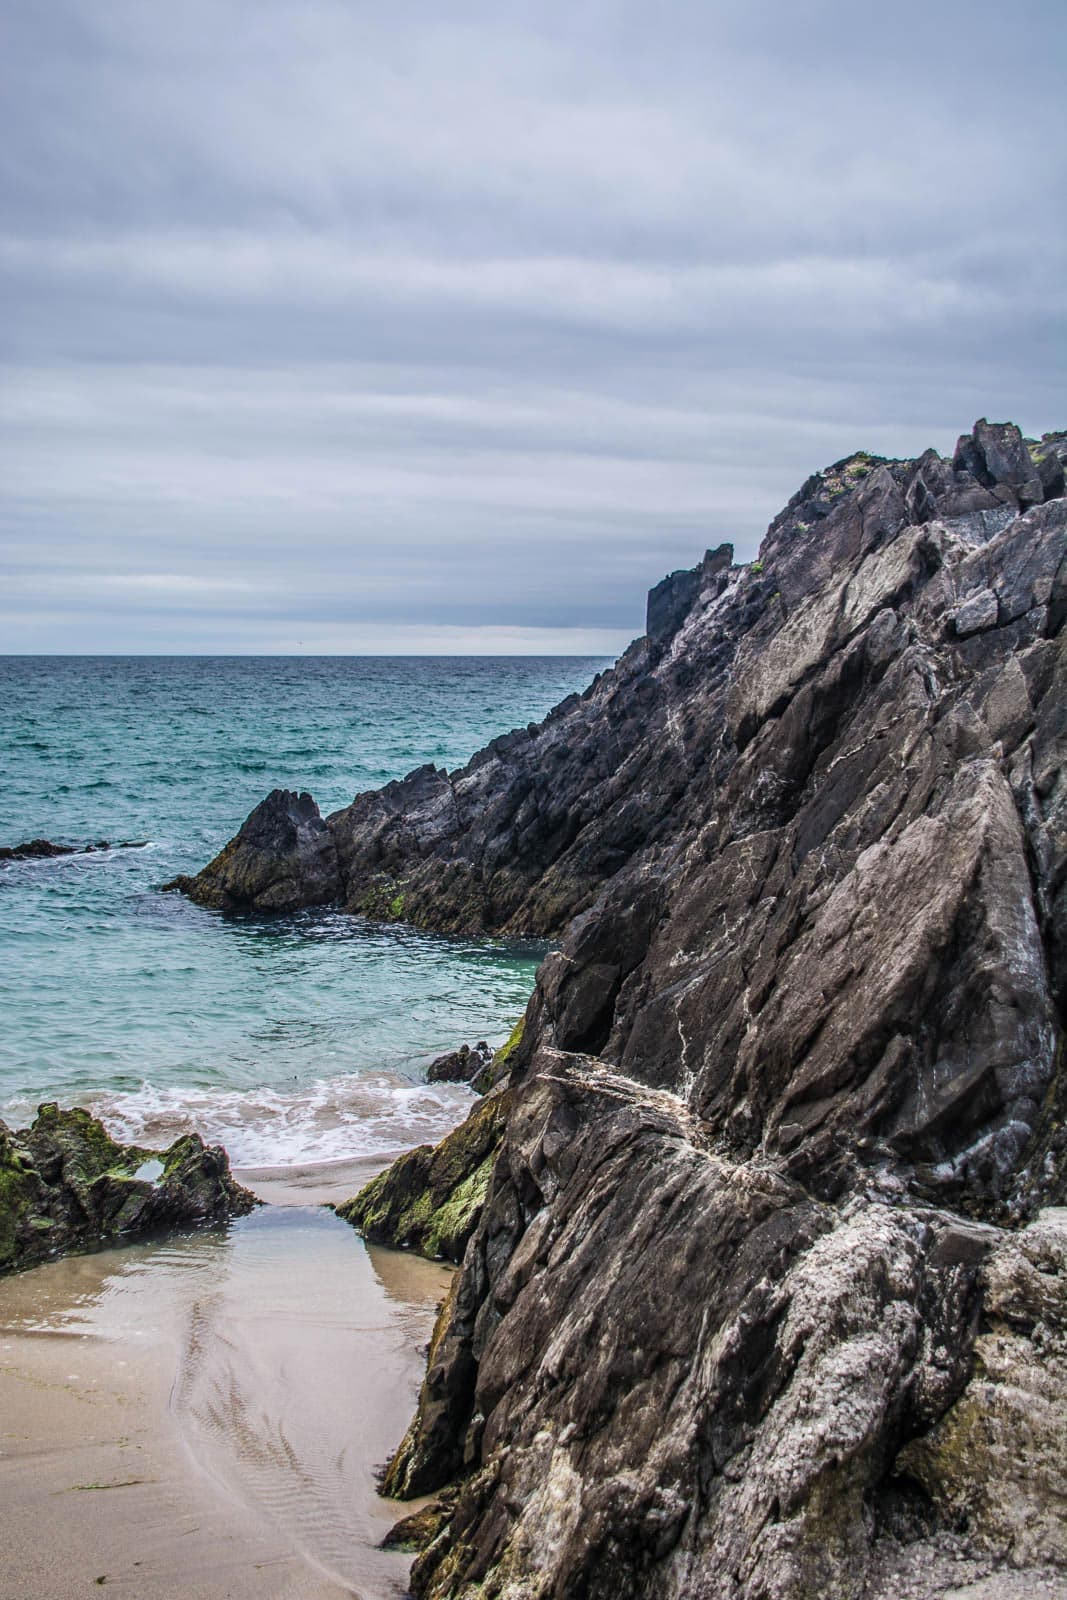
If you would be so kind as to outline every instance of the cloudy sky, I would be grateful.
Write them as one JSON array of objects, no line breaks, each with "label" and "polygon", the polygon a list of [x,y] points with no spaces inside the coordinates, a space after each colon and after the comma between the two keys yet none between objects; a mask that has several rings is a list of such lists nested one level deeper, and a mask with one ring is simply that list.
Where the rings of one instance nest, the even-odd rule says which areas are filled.
[{"label": "cloudy sky", "polygon": [[3,0],[0,261],[2,296],[0,651],[614,652],[642,627],[644,589],[724,538],[750,557],[768,520],[811,470],[859,447],[891,455],[945,449],[978,415],[1015,419],[1030,433],[1067,425],[1065,30],[1055,1],[922,0],[871,8],[836,0],[399,1],[372,5],[362,0]]}]

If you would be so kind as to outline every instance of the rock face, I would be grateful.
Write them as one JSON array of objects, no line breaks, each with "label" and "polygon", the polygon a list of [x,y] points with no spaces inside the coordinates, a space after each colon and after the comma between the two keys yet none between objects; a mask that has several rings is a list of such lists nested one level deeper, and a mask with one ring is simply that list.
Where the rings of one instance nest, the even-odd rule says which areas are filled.
[{"label": "rock face", "polygon": [[417,1416],[388,1473],[390,1492],[417,1495],[459,1482],[449,1516],[413,1569],[415,1593],[435,1597],[639,1596],[702,1600],[851,1600],[863,1592],[876,1539],[948,1525],[1017,1562],[1062,1560],[1062,1221],[1053,1209],[1067,1200],[1067,638],[1067,434],[1027,442],[1012,425],[979,423],[948,461],[931,452],[909,463],[856,455],[811,478],[770,526],[757,563],[737,568],[724,548],[652,591],[648,636],[539,726],[495,741],[457,775],[424,769],[326,819],[337,849],[336,897],[355,911],[384,904],[428,927],[553,934],[510,1066],[508,1128],[461,1272],[436,1332]]},{"label": "rock face", "polygon": [[930,1433],[909,1443],[897,1464],[922,1484],[950,1525],[980,1527],[994,1546],[1010,1549],[1018,1562],[1067,1565],[1067,1296],[1067,1209],[1049,1208],[1019,1234],[1002,1241],[992,1255],[985,1270],[984,1330],[975,1343],[975,1368],[968,1387]]},{"label": "rock face", "polygon": [[116,1144],[99,1121],[82,1109],[62,1110],[52,1103],[42,1105],[32,1126],[16,1133],[0,1122],[0,1272],[21,1268],[55,1255],[86,1248],[114,1238],[170,1228],[217,1223],[249,1211],[258,1203],[253,1195],[233,1181],[224,1149],[206,1146],[197,1134],[187,1135],[162,1152]]}]

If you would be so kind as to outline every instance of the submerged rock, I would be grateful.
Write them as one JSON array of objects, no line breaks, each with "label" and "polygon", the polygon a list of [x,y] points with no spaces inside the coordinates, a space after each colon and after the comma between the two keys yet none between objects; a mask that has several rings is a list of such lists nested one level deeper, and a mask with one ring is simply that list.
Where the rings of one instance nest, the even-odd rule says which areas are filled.
[{"label": "submerged rock", "polygon": [[[343,902],[355,911],[394,895],[404,917],[429,927],[555,935],[507,1068],[507,1125],[476,1226],[435,1334],[417,1415],[386,1476],[390,1493],[415,1496],[457,1486],[454,1510],[413,1569],[414,1593],[440,1600],[570,1595],[617,1600],[856,1600],[884,1541],[952,1536],[1018,1563],[1064,1561],[1062,1302],[1057,1208],[1067,1202],[1067,509],[1063,433],[1028,442],[1012,425],[979,423],[950,458],[886,461],[858,453],[811,477],[770,526],[756,563],[737,568],[723,550],[653,591],[647,637],[538,726],[495,740],[459,774],[425,768],[329,817]],[[378,1193],[383,1238],[432,1209],[429,1151]]]},{"label": "submerged rock", "polygon": [[107,840],[101,840],[81,846],[62,845],[43,838],[37,838],[13,847],[0,847],[0,861],[47,859],[78,854],[86,854],[110,851],[116,849],[138,849],[145,848],[147,841],[123,841],[113,844]]},{"label": "submerged rock", "polygon": [[[12,847],[0,847],[0,860],[48,859],[76,853],[76,847],[60,845],[44,838],[37,838]],[[102,842],[97,848],[107,848],[106,843]]]},{"label": "submerged rock", "polygon": [[259,1202],[231,1178],[225,1150],[206,1146],[197,1134],[186,1135],[161,1152],[117,1144],[98,1120],[81,1108],[64,1110],[51,1102],[41,1106],[33,1125],[16,1133],[0,1122],[0,1272],[21,1268],[55,1255],[88,1248],[115,1238],[177,1227],[219,1223],[231,1216],[246,1214]]},{"label": "submerged rock", "polygon": [[466,1044],[461,1045],[458,1049],[436,1058],[427,1068],[426,1077],[428,1082],[471,1083],[492,1061],[493,1053],[485,1042],[481,1041],[472,1047]]}]

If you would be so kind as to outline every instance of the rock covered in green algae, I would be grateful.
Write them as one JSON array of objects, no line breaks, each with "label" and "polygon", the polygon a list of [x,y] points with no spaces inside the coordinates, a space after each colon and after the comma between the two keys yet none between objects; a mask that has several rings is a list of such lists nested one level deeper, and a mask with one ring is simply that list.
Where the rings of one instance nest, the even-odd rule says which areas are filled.
[{"label": "rock covered in green algae", "polygon": [[525,1027],[525,1014],[516,1023],[507,1041],[492,1056],[488,1063],[483,1066],[471,1080],[471,1087],[479,1094],[487,1094],[506,1079],[510,1071],[512,1059],[523,1040]]},{"label": "rock covered in green algae", "polygon": [[232,1179],[225,1150],[207,1146],[197,1134],[184,1135],[163,1152],[116,1143],[99,1120],[81,1108],[64,1109],[46,1102],[29,1128],[14,1132],[0,1121],[0,1273],[25,1267],[52,1256],[89,1247],[114,1238],[174,1227],[216,1223],[251,1210],[258,1201]]},{"label": "rock covered in green algae", "polygon": [[435,1146],[423,1145],[404,1154],[353,1198],[338,1208],[337,1215],[357,1228],[371,1241],[413,1250],[430,1258],[460,1263],[468,1241],[480,1217],[497,1151],[503,1137],[509,1098],[507,1090],[487,1096],[474,1107],[467,1119]]}]

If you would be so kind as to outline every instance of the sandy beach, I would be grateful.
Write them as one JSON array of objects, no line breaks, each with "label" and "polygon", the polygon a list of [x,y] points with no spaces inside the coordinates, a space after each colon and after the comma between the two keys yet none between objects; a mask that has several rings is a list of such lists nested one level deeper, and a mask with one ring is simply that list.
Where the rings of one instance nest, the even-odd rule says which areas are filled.
[{"label": "sandy beach", "polygon": [[71,1600],[108,1591],[142,1600],[321,1600],[357,1595],[367,1600],[404,1593],[409,1558],[375,1548],[399,1511],[375,1494],[375,1472],[404,1432],[421,1376],[422,1351],[448,1280],[447,1270],[413,1257],[371,1249],[320,1202],[347,1198],[381,1163],[344,1163],[327,1167],[245,1171],[239,1177],[271,1203],[227,1229],[54,1261],[0,1282],[0,1482],[5,1552],[0,1578],[1,1600]]}]

